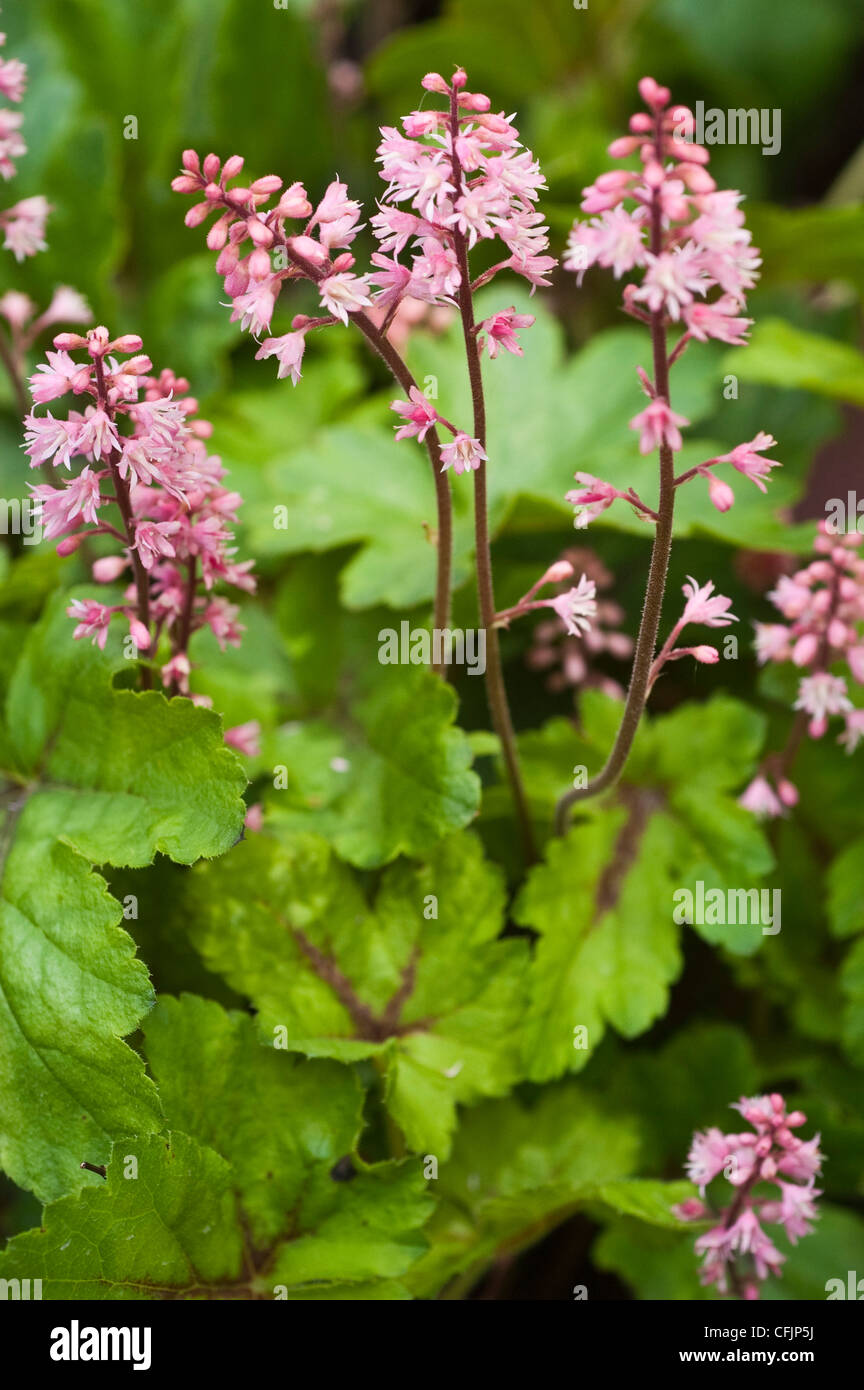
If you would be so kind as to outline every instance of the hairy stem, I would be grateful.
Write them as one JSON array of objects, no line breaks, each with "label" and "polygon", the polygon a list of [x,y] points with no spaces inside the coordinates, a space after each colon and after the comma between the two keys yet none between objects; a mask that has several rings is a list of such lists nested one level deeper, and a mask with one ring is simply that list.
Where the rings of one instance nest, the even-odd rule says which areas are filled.
[{"label": "hairy stem", "polygon": [[[474,473],[476,575],[481,622],[486,632],[486,688],[493,725],[501,743],[507,773],[517,813],[526,863],[531,865],[537,857],[533,830],[520,770],[515,737],[503,673],[498,632],[495,626],[496,607],[494,593],[488,518],[486,464],[482,458]],[[458,298],[472,399],[474,435],[485,453],[487,433],[484,390],[474,314],[466,238],[454,224],[453,237],[460,273]],[[461,187],[462,172],[456,148],[458,133],[458,113],[457,94],[453,89],[450,100],[451,156],[454,185]]]}]

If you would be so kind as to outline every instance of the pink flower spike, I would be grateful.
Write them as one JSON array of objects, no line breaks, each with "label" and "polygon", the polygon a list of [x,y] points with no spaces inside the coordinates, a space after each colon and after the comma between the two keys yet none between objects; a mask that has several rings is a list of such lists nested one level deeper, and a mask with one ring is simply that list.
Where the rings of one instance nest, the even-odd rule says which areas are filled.
[{"label": "pink flower spike", "polygon": [[441,451],[442,465],[442,472],[452,466],[456,474],[459,474],[478,469],[487,456],[485,451],[481,446],[478,440],[461,431],[456,434],[454,439],[443,447]]},{"label": "pink flower spike", "polygon": [[664,445],[677,452],[684,446],[679,428],[689,425],[689,420],[673,411],[663,399],[657,397],[641,412],[629,421],[629,428],[641,431],[639,449],[642,454],[647,454]]},{"label": "pink flower spike", "polygon": [[405,419],[405,423],[397,428],[395,437],[397,440],[416,436],[419,442],[423,441],[429,429],[436,424],[439,418],[437,412],[428,399],[416,386],[411,386],[409,393],[410,401],[393,400],[390,408]]}]

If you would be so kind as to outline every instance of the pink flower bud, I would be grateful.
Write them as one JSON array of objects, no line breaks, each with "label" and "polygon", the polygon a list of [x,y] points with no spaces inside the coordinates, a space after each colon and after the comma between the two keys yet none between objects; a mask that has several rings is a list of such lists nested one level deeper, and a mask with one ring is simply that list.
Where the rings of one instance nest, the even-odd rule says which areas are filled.
[{"label": "pink flower bud", "polygon": [[268,175],[255,180],[250,186],[250,190],[253,194],[270,196],[281,189],[283,181],[279,176],[273,175]]},{"label": "pink flower bud", "polygon": [[734,492],[730,485],[717,477],[713,473],[709,475],[708,487],[710,500],[717,510],[723,513],[729,510],[734,502]]},{"label": "pink flower bud", "polygon": [[249,256],[246,263],[249,274],[252,279],[260,280],[270,275],[272,268],[269,253],[262,248],[257,248]]},{"label": "pink flower bud", "polygon": [[116,351],[122,353],[136,353],[140,351],[143,346],[143,340],[139,335],[131,334],[125,334],[115,339],[109,345],[109,350]]},{"label": "pink flower bud", "polygon": [[244,157],[237,155],[233,155],[228,158],[223,167],[221,177],[223,183],[238,176],[244,167]]},{"label": "pink flower bud", "polygon": [[808,633],[800,637],[794,645],[792,653],[792,661],[797,666],[802,667],[811,663],[815,657],[818,650],[819,643],[816,634]]},{"label": "pink flower bud", "polygon": [[634,153],[639,146],[640,142],[638,138],[634,136],[623,136],[612,141],[608,148],[608,154],[614,158],[625,158]]},{"label": "pink flower bud", "polygon": [[186,212],[184,220],[186,226],[192,228],[201,224],[210,214],[212,210],[211,206],[207,201],[193,206]]},{"label": "pink flower bud", "polygon": [[705,664],[716,664],[719,660],[719,653],[715,647],[705,644],[692,648],[692,656],[699,662]]},{"label": "pink flower bud", "polygon": [[257,217],[250,217],[247,221],[247,228],[251,238],[255,245],[261,247],[270,247],[273,242],[273,232]]},{"label": "pink flower bud", "polygon": [[436,92],[440,94],[449,94],[449,86],[440,74],[432,72],[425,75],[420,83],[427,91]]},{"label": "pink flower bud", "polygon": [[178,193],[185,194],[189,194],[198,191],[200,184],[200,180],[191,175],[179,175],[174,178],[171,183],[172,190]]},{"label": "pink flower bud", "polygon": [[806,1123],[807,1116],[798,1109],[789,1114],[786,1123],[788,1128],[796,1128]]},{"label": "pink flower bud", "polygon": [[546,571],[538,587],[540,587],[545,584],[561,582],[574,574],[574,567],[569,561],[561,560],[552,564]]},{"label": "pink flower bud", "polygon": [[88,346],[87,338],[75,333],[62,333],[55,336],[53,340],[53,344],[57,349],[70,351],[85,348]]},{"label": "pink flower bud", "polygon": [[131,638],[134,644],[138,650],[147,650],[151,642],[151,636],[146,626],[136,618],[130,617],[129,621]]},{"label": "pink flower bud", "polygon": [[99,583],[112,583],[123,573],[127,566],[129,560],[124,556],[107,556],[96,560],[92,566],[92,575],[94,580]]},{"label": "pink flower bud", "polygon": [[641,97],[646,104],[656,110],[662,109],[669,103],[670,95],[669,89],[658,84],[653,78],[646,76],[639,81],[638,88]]},{"label": "pink flower bud", "polygon": [[65,538],[57,544],[56,551],[59,556],[65,557],[75,552],[79,547],[84,537],[78,536],[71,536]]},{"label": "pink flower bud", "polygon": [[200,161],[197,152],[193,149],[187,149],[183,151],[181,162],[184,168],[193,173],[197,174],[200,169]]},{"label": "pink flower bud", "polygon": [[489,97],[480,93],[475,93],[461,92],[458,97],[459,105],[465,110],[484,113],[490,109],[491,103]]},{"label": "pink flower bud", "polygon": [[452,79],[452,87],[458,91],[464,88],[467,83],[467,75],[464,69],[460,68],[455,69]]},{"label": "pink flower bud", "polygon": [[[798,803],[799,795],[797,788],[791,782],[786,779],[780,779],[777,784],[777,789],[778,795],[782,803],[788,807],[793,807]],[[804,1123],[803,1116],[800,1123]]]},{"label": "pink flower bud", "polygon": [[716,188],[716,182],[707,172],[704,168],[694,163],[682,163],[678,165],[677,174],[684,182],[688,189],[697,194],[703,194],[713,192]]},{"label": "pink flower bud", "polygon": [[145,354],[140,354],[134,356],[124,363],[122,369],[124,374],[130,374],[140,376],[149,375],[152,370],[152,360]]},{"label": "pink flower bud", "polygon": [[215,154],[209,153],[205,158],[203,166],[203,173],[206,180],[212,183],[218,179],[220,170],[220,160]]},{"label": "pink flower bud", "polygon": [[652,118],[645,113],[636,113],[630,117],[629,125],[632,132],[637,133],[649,133],[653,128]]}]

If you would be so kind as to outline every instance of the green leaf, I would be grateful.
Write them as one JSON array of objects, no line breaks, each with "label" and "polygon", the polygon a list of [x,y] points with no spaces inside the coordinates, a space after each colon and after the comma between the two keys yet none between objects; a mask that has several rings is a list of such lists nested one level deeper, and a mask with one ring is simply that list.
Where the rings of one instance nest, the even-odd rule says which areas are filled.
[{"label": "green leaf", "polygon": [[408,1278],[411,1286],[421,1297],[436,1293],[449,1279],[468,1271],[467,1286],[497,1254],[514,1253],[532,1244],[580,1205],[595,1199],[603,1187],[629,1175],[636,1158],[637,1136],[630,1119],[613,1116],[571,1082],[545,1088],[531,1104],[515,1098],[486,1102],[463,1116],[451,1159],[441,1167],[435,1189],[439,1202],[427,1231],[431,1248]]},{"label": "green leaf", "polygon": [[[313,1281],[324,1281],[334,1289],[320,1296],[337,1297],[339,1286],[398,1278],[426,1248],[420,1230],[432,1207],[424,1191],[421,1165],[409,1161],[368,1166],[355,1156],[362,1125],[363,1093],[353,1072],[329,1060],[304,1060],[277,1047],[262,1045],[256,1023],[246,1014],[226,1012],[215,1003],[187,995],[178,1000],[161,998],[145,1027],[147,1055],[158,1082],[169,1125],[183,1127],[231,1163],[233,1188],[257,1250],[273,1249],[265,1281],[269,1289],[285,1284],[291,1296],[302,1297]],[[350,1163],[347,1179],[333,1175],[339,1161]],[[391,1296],[370,1290],[369,1297]]]},{"label": "green leaf", "polygon": [[238,1012],[227,1012],[214,1002],[184,994],[179,1000],[163,995],[144,1024],[145,1051],[170,1127],[184,1130],[222,1155],[232,1165],[236,1189],[257,1245],[272,1242],[282,1231],[287,1216],[307,1198],[309,1189],[341,1158],[354,1149],[360,1126],[362,1093],[351,1071],[328,1061],[304,1061],[288,1053],[263,1046],[253,1018]]},{"label": "green leaf", "polygon": [[673,1206],[693,1196],[693,1184],[687,1181],[667,1182],[644,1179],[626,1179],[604,1184],[598,1191],[598,1199],[618,1214],[636,1218],[650,1225],[680,1231],[682,1222],[672,1212]]},{"label": "green leaf", "polygon": [[[171,1296],[182,1290],[188,1296],[207,1297],[238,1278],[242,1259],[242,1239],[230,1182],[230,1166],[216,1154],[181,1133],[167,1138],[157,1136],[129,1138],[116,1147],[106,1181],[94,1177],[94,1186],[76,1196],[68,1196],[46,1208],[40,1228],[15,1237],[0,1256],[0,1278],[41,1278],[44,1299],[144,1299]],[[137,1160],[137,1176],[125,1176],[134,1170],[128,1159]]]},{"label": "green leaf", "polygon": [[[321,717],[286,725],[265,743],[265,761],[276,770],[275,785],[267,790],[265,805],[268,818],[276,827],[313,831],[329,839],[343,858],[363,868],[387,863],[401,853],[418,855],[444,836],[469,824],[479,807],[479,780],[471,769],[472,751],[466,735],[454,725],[457,699],[452,687],[424,668],[407,665],[380,665],[376,659],[380,640],[374,626],[365,622],[351,629],[331,665],[329,676],[337,687],[338,699]],[[312,680],[328,682],[326,670]]]},{"label": "green leaf", "polygon": [[[728,794],[749,772],[762,741],[762,720],[738,702],[719,695],[703,706],[684,706],[670,715],[646,722],[620,788],[600,804],[587,803],[565,837],[548,843],[545,861],[530,872],[514,908],[515,920],[540,932],[532,969],[532,996],[526,1023],[526,1064],[534,1081],[583,1067],[610,1024],[626,1038],[644,1032],[665,1010],[669,987],[680,971],[679,930],[674,919],[678,890],[702,891],[754,888],[774,862],[759,825]],[[763,940],[760,924],[694,924],[705,939],[745,955],[759,949]],[[604,751],[609,745],[605,721],[597,722],[602,703],[595,697],[582,731],[590,747],[600,732]],[[572,759],[580,762],[580,744],[574,739]]]},{"label": "green leaf", "polygon": [[504,920],[501,873],[484,861],[476,839],[467,835],[444,841],[423,866],[401,861],[384,872],[374,906],[368,906],[357,879],[321,839],[304,835],[280,841],[258,834],[220,862],[200,867],[189,879],[188,910],[191,936],[207,964],[253,1001],[263,1035],[291,1050],[349,1061],[372,1057],[385,1077],[387,1107],[412,1149],[446,1156],[459,1105],[507,1092],[520,1077],[518,1035],[524,1008],[528,948],[523,940],[495,940]]},{"label": "green leaf", "polygon": [[222,745],[219,718],[185,700],[112,688],[111,674],[124,666],[116,635],[104,653],[73,640],[66,595],[60,595],[31,634],[12,675],[5,708],[0,917],[0,1077],[0,1159],[12,1178],[47,1200],[82,1185],[81,1161],[103,1162],[117,1133],[151,1131],[160,1124],[158,1102],[138,1058],[119,1041],[135,1027],[153,999],[146,970],[134,957],[133,943],[119,927],[121,909],[91,865],[148,865],[159,851],[182,863],[223,852],[239,835],[245,807],[240,795],[245,780],[235,756]]},{"label": "green leaf", "polygon": [[827,873],[828,895],[828,910],[832,931],[839,937],[851,936],[864,929],[864,839],[857,839],[836,856]]},{"label": "green leaf", "polygon": [[848,281],[864,294],[864,270],[861,253],[864,242],[864,209],[860,205],[834,206],[819,205],[795,209],[764,204],[747,206],[748,223],[763,257],[762,284],[793,283],[820,284],[837,280]]},{"label": "green leaf", "polygon": [[725,360],[728,369],[745,381],[754,381],[793,389],[803,388],[828,397],[858,404],[864,403],[864,355],[857,348],[799,328],[781,319],[764,319],[754,329],[748,348],[730,351]]}]

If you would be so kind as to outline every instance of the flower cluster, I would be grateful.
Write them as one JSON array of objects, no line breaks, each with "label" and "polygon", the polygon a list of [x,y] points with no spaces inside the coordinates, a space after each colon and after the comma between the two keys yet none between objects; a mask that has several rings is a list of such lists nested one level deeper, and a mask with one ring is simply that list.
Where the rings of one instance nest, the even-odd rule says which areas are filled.
[{"label": "flower cluster", "polygon": [[[423,78],[425,90],[447,97],[448,109],[415,111],[402,120],[403,131],[383,126],[377,155],[388,190],[370,224],[380,244],[368,272],[358,274],[350,247],[361,228],[361,208],[337,177],[314,208],[300,182],[286,187],[275,174],[254,180],[246,187],[230,186],[243,170],[243,158],[233,155],[224,164],[212,153],[202,161],[194,150],[183,153],[184,172],[172,182],[175,191],[202,196],[186,215],[187,225],[197,226],[216,213],[207,236],[208,247],[219,251],[217,266],[232,304],[232,318],[257,338],[268,332],[283,283],[303,279],[314,284],[323,312],[320,316],[294,315],[289,333],[264,338],[255,357],[277,359],[279,378],[289,376],[295,386],[301,375],[307,332],[359,317],[365,332],[378,331],[384,338],[404,303],[451,307],[467,274],[467,250],[481,240],[499,239],[507,254],[472,282],[472,291],[508,268],[535,285],[546,285],[555,260],[547,254],[547,228],[533,206],[544,183],[535,159],[519,142],[517,130],[503,114],[492,113],[489,97],[466,91],[466,75],[459,69],[449,84],[436,73]],[[438,414],[415,386],[407,399],[392,404],[405,421],[396,438],[424,437],[431,426],[442,422],[454,437],[441,451],[441,466],[459,473],[476,469],[486,456],[479,441]],[[501,350],[522,355],[517,331],[533,324],[533,317],[507,308],[475,325],[478,347],[494,358]]]},{"label": "flower cluster", "polygon": [[[124,546],[121,554],[104,556],[93,563],[93,578],[100,583],[115,582],[131,569],[131,583],[121,602],[109,605],[93,600],[74,600],[68,612],[76,619],[75,638],[90,637],[103,648],[112,616],[124,616],[134,649],[156,654],[163,634],[169,647],[161,678],[172,693],[188,693],[190,635],[199,628],[210,627],[221,647],[241,641],[236,606],[213,592],[217,582],[252,591],[251,562],[236,563],[229,529],[242,499],[222,485],[225,469],[205,448],[212,426],[196,417],[197,404],[186,381],[166,369],[156,376],[136,334],[112,339],[103,326],[85,334],[61,333],[30,381],[34,401],[39,406],[71,393],[82,405],[63,416],[29,414],[26,418],[25,447],[33,467],[48,463],[71,472],[60,487],[42,483],[31,487],[48,540],[59,538],[58,554],[72,554],[87,536],[111,536]],[[112,505],[119,511],[119,526],[109,519]],[[81,470],[72,476],[72,460],[82,460]],[[71,355],[81,349],[87,354],[82,362]]]},{"label": "flower cluster", "polygon": [[[4,247],[12,251],[18,261],[45,249],[44,231],[47,217],[51,209],[44,197],[37,195],[20,201],[0,214],[0,226],[4,234]],[[5,106],[0,108],[0,176],[7,181],[16,174],[15,160],[25,154],[27,147],[20,133],[23,118],[20,112]],[[27,72],[26,65],[17,59],[0,58],[0,95],[16,104],[21,101],[26,87]],[[0,48],[5,44],[7,35],[0,33]]]},{"label": "flower cluster", "polygon": [[794,706],[800,716],[788,751],[768,756],[759,772],[741,797],[741,804],[760,817],[774,818],[798,801],[798,791],[784,773],[797,748],[799,732],[817,740],[825,735],[830,717],[841,716],[844,728],[838,740],[850,754],[864,736],[864,709],[856,708],[849,696],[845,676],[832,672],[831,667],[842,663],[857,685],[864,685],[864,558],[859,554],[863,538],[858,532],[836,536],[824,520],[814,543],[815,559],[791,575],[782,575],[768,596],[785,621],[755,624],[755,641],[758,663],[790,662],[806,674],[801,677]]},{"label": "flower cluster", "polygon": [[[762,1223],[781,1225],[791,1243],[811,1233],[810,1222],[816,1218],[815,1203],[821,1192],[813,1186],[822,1163],[818,1135],[806,1142],[792,1133],[806,1123],[806,1116],[798,1110],[788,1114],[783,1096],[775,1093],[752,1098],[743,1098],[733,1106],[753,1129],[740,1133],[725,1134],[717,1128],[695,1133],[687,1164],[688,1177],[700,1190],[700,1199],[689,1199],[673,1210],[683,1220],[713,1219],[714,1226],[696,1239],[695,1251],[704,1257],[700,1277],[702,1284],[714,1284],[723,1295],[730,1292],[746,1299],[759,1298],[759,1283],[769,1275],[779,1274],[784,1258],[762,1227]],[[716,1213],[704,1200],[707,1187],[721,1172],[736,1191],[730,1205]],[[774,1187],[764,1195],[760,1185],[768,1183]]]},{"label": "flower cluster", "polygon": [[[597,596],[596,613],[591,627],[585,632],[574,634],[563,619],[556,617],[538,623],[532,634],[532,645],[527,654],[527,664],[533,670],[547,672],[546,687],[555,694],[569,687],[598,688],[614,698],[621,698],[624,692],[619,683],[593,667],[596,660],[604,654],[621,661],[632,655],[633,643],[629,635],[618,630],[624,619],[623,609],[611,599]],[[560,558],[571,566],[569,573],[581,570],[586,578],[594,583],[596,595],[611,587],[614,577],[592,550],[571,548]],[[566,576],[561,584],[562,592],[566,585]]]},{"label": "flower cluster", "polygon": [[[590,219],[573,225],[563,263],[566,269],[578,272],[580,285],[586,268],[596,265],[611,269],[616,278],[635,271],[641,279],[624,287],[623,306],[627,314],[661,332],[663,343],[669,327],[680,326],[683,331],[665,364],[664,376],[692,340],[742,345],[752,320],[742,316],[747,291],[755,285],[761,260],[744,225],[740,193],[718,189],[707,169],[708,151],[693,141],[694,117],[687,107],[670,104],[670,92],[647,76],[638,85],[647,109],[630,117],[631,134],[614,141],[608,151],[615,159],[639,155],[640,169],[607,171],[583,192],[582,208]],[[761,431],[756,437],[675,477],[676,487],[698,475],[707,481],[710,500],[722,512],[735,501],[732,487],[713,473],[719,465],[728,464],[765,491],[764,480],[777,463],[763,455],[776,441]],[[683,447],[681,431],[690,421],[670,408],[667,388],[639,369],[640,382],[650,403],[630,421],[643,455],[660,448],[675,453]],[[631,489],[625,492],[582,472],[575,477],[582,486],[567,495],[577,509],[577,526],[583,527],[619,498],[627,501],[643,518],[657,520],[656,513]]]}]

